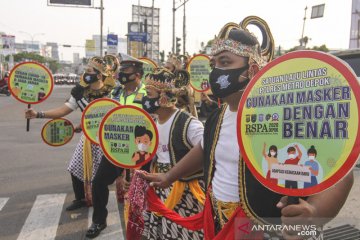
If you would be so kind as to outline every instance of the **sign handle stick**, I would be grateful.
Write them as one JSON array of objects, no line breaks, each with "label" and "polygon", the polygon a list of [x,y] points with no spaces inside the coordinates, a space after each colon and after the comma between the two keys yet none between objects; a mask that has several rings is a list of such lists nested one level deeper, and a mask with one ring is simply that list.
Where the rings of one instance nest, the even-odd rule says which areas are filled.
[{"label": "sign handle stick", "polygon": [[[30,119],[27,119],[26,130],[28,132],[29,132],[30,126]],[[30,109],[31,108],[31,104],[28,104],[28,109]]]},{"label": "sign handle stick", "polygon": [[[299,197],[292,196],[288,196],[288,203],[287,201],[288,205],[299,204]],[[292,187],[289,188],[292,189]]]},{"label": "sign handle stick", "polygon": [[299,204],[299,197],[289,196],[288,197],[288,205]]},{"label": "sign handle stick", "polygon": [[125,175],[126,173],[125,178],[127,180],[125,181],[130,182],[130,169],[125,169]]}]

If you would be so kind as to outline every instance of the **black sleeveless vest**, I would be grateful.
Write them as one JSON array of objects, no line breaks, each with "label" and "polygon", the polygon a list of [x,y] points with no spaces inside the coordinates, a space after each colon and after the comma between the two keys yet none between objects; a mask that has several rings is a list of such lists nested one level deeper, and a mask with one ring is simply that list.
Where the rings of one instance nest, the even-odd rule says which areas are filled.
[{"label": "black sleeveless vest", "polygon": [[[276,205],[282,196],[276,193],[271,191],[265,187],[253,176],[243,160],[241,159],[239,163],[239,183],[240,203],[247,216],[254,221],[260,223],[279,223],[281,215],[281,211],[276,206]],[[223,105],[222,108],[215,110],[208,118],[205,124],[204,135],[204,155],[205,159],[204,164],[204,174],[206,190],[211,183],[215,170],[215,148],[217,144],[224,115],[227,105]],[[266,219],[268,218],[278,218],[276,219]],[[234,131],[236,131],[235,127],[234,127]],[[231,144],[237,144],[236,142]]]},{"label": "black sleeveless vest", "polygon": [[[193,146],[187,139],[187,133],[191,120],[196,119],[186,112],[180,110],[176,114],[173,121],[170,129],[169,142],[169,146],[168,146],[170,158],[170,163],[172,167],[178,162],[190,151]],[[196,179],[203,178],[203,171],[199,171],[189,176],[181,179],[179,181],[187,182]]]}]

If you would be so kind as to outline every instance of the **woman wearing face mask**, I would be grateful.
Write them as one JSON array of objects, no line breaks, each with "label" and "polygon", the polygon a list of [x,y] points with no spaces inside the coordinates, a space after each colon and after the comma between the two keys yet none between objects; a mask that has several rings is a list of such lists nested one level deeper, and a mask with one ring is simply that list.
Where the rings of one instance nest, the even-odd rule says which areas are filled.
[{"label": "woman wearing face mask", "polygon": [[[236,129],[237,113],[239,102],[245,87],[253,77],[266,63],[271,58],[273,50],[273,43],[270,31],[264,21],[256,17],[249,17],[240,24],[230,23],[224,26],[213,43],[212,52],[215,67],[210,75],[210,81],[211,89],[214,95],[223,99],[226,104],[209,116],[205,125],[203,143],[197,145],[166,174],[143,174],[144,178],[150,181],[150,186],[161,187],[166,187],[176,180],[202,168],[204,169],[206,188],[210,203],[206,202],[204,208],[204,231],[205,239],[234,239],[237,233],[237,239],[249,239],[249,235],[244,235],[244,231],[237,231],[239,226],[236,219],[247,219],[244,223],[251,221],[260,224],[268,223],[270,217],[278,223],[293,224],[305,219],[311,224],[313,219],[319,217],[330,219],[336,215],[344,203],[353,183],[353,177],[351,173],[335,187],[316,195],[310,196],[305,200],[300,199],[299,204],[287,205],[287,197],[283,197],[269,190],[260,184],[253,176],[243,160],[237,142]],[[246,28],[246,22],[250,19],[258,26],[262,27],[263,38],[262,51],[256,38]],[[281,237],[294,239],[298,239],[297,233],[284,231]],[[250,239],[263,239],[265,233],[258,232],[251,235]],[[278,234],[273,232],[267,232],[266,236],[273,236]]]},{"label": "woman wearing face mask", "polygon": [[[181,88],[189,85],[189,75],[185,73],[176,75],[165,68],[155,69],[154,73],[148,75],[145,80],[147,95],[143,99],[143,109],[156,116],[159,135],[159,143],[156,158],[152,163],[152,172],[159,173],[167,173],[187,152],[201,141],[203,133],[203,126],[201,122],[184,111],[180,110],[176,107],[177,94]],[[203,177],[203,171],[197,171],[183,178],[164,189],[156,189],[157,196],[166,204],[167,208],[172,209],[182,216],[187,217],[202,211],[204,201],[205,197],[203,189],[204,183],[198,180]],[[147,212],[144,214],[145,226],[143,233],[143,239],[202,239],[203,235],[202,231],[190,231],[154,213]]]},{"label": "woman wearing face mask", "polygon": [[266,176],[266,180],[267,179],[275,184],[279,183],[278,182],[278,180],[270,177],[271,167],[273,164],[277,164],[278,163],[277,154],[277,147],[274,145],[270,146],[268,154],[267,155],[265,151],[266,147],[266,143],[264,143],[263,150],[263,155],[266,161],[267,161],[268,169]]},{"label": "woman wearing face mask", "polygon": [[311,174],[311,182],[305,182],[304,184],[304,188],[306,188],[314,186],[318,184],[317,177],[319,173],[319,165],[315,158],[316,158],[317,154],[317,152],[314,146],[311,146],[307,153],[308,154],[308,158],[309,160],[305,162],[305,166],[309,166],[309,167]]},{"label": "woman wearing face mask", "polygon": [[[108,71],[108,67],[104,59],[99,57],[92,57],[89,61],[84,73],[81,77],[80,82],[71,91],[71,96],[63,106],[53,109],[45,111],[36,111],[32,109],[26,110],[25,115],[26,118],[59,118],[67,115],[79,108],[82,112],[87,105],[87,104],[96,99],[108,96],[115,85],[115,81],[112,76],[112,71]],[[75,200],[65,210],[70,211],[92,204],[91,189],[90,183],[91,183],[99,165],[103,154],[99,145],[92,144],[82,135],[73,155],[68,168],[71,176],[73,188],[75,195]],[[114,67],[117,68],[119,64],[116,58],[111,56],[106,56],[113,59]]]}]

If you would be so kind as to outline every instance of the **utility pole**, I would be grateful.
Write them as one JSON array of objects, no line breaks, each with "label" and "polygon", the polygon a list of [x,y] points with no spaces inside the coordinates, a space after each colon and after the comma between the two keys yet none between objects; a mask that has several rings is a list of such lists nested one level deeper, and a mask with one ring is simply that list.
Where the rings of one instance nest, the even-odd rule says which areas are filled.
[{"label": "utility pole", "polygon": [[154,0],[152,0],[152,21],[151,36],[151,51],[150,49],[151,53],[151,59],[153,59],[153,40],[154,24]]},{"label": "utility pole", "polygon": [[187,0],[184,0],[183,17],[183,54],[185,57],[186,47],[186,9],[185,7]]},{"label": "utility pole", "polygon": [[104,56],[103,55],[103,0],[100,0],[100,57]]},{"label": "utility pole", "polygon": [[185,43],[186,39],[186,23],[185,4],[190,0],[183,0],[184,2],[180,5],[177,7],[175,7],[175,0],[173,0],[173,37],[172,52],[175,53],[175,14],[176,10],[183,6],[184,6],[183,26],[183,51],[185,55],[186,47]]},{"label": "utility pole", "polygon": [[[142,32],[141,31],[140,18],[140,0],[138,0],[138,33]],[[137,43],[138,49],[138,57],[141,57],[141,44],[143,43],[139,42]]]},{"label": "utility pole", "polygon": [[304,21],[303,24],[302,35],[300,41],[300,46],[303,46],[304,33],[305,25],[306,17],[307,5],[304,10],[305,10],[305,12],[303,20]]},{"label": "utility pole", "polygon": [[176,12],[175,4],[175,0],[173,0],[173,29],[172,44],[172,53],[175,53],[175,10]]}]

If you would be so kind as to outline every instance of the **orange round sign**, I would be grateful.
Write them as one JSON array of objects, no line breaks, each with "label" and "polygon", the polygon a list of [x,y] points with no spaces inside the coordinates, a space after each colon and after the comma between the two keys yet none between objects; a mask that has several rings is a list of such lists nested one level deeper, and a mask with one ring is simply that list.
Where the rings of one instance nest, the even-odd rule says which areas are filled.
[{"label": "orange round sign", "polygon": [[9,78],[9,89],[12,95],[19,101],[28,104],[36,104],[41,102],[47,99],[52,92],[54,83],[52,74],[46,67],[39,63],[35,62],[23,62],[18,64],[11,70]]},{"label": "orange round sign", "polygon": [[253,78],[244,92],[240,102],[238,111],[237,130],[239,146],[244,159],[253,175],[265,186],[273,191],[290,196],[306,196],[318,193],[334,185],[344,177],[352,169],[360,153],[360,95],[360,86],[355,74],[343,61],[329,54],[312,51],[299,51],[289,53],[276,59],[268,64]]},{"label": "orange round sign", "polygon": [[91,102],[91,103],[87,105],[82,114],[82,116],[81,125],[85,135],[91,142],[95,144],[99,144],[99,141],[98,136],[100,124],[103,118],[106,114],[108,112],[112,109],[118,106],[121,106],[119,102],[109,98],[100,98],[102,99],[97,99]]},{"label": "orange round sign", "polygon": [[119,106],[109,111],[104,117],[100,125],[99,138],[101,147],[108,160],[115,165],[125,168],[137,168],[142,166],[149,162],[155,155],[157,150],[159,135],[155,123],[149,114],[142,109],[134,106]]},{"label": "orange round sign", "polygon": [[73,125],[69,120],[62,118],[56,118],[58,119],[53,119],[48,121],[43,127],[41,133],[42,138],[45,143],[51,146],[57,147],[60,146],[64,145],[69,142],[72,138],[74,134],[74,129]]}]

